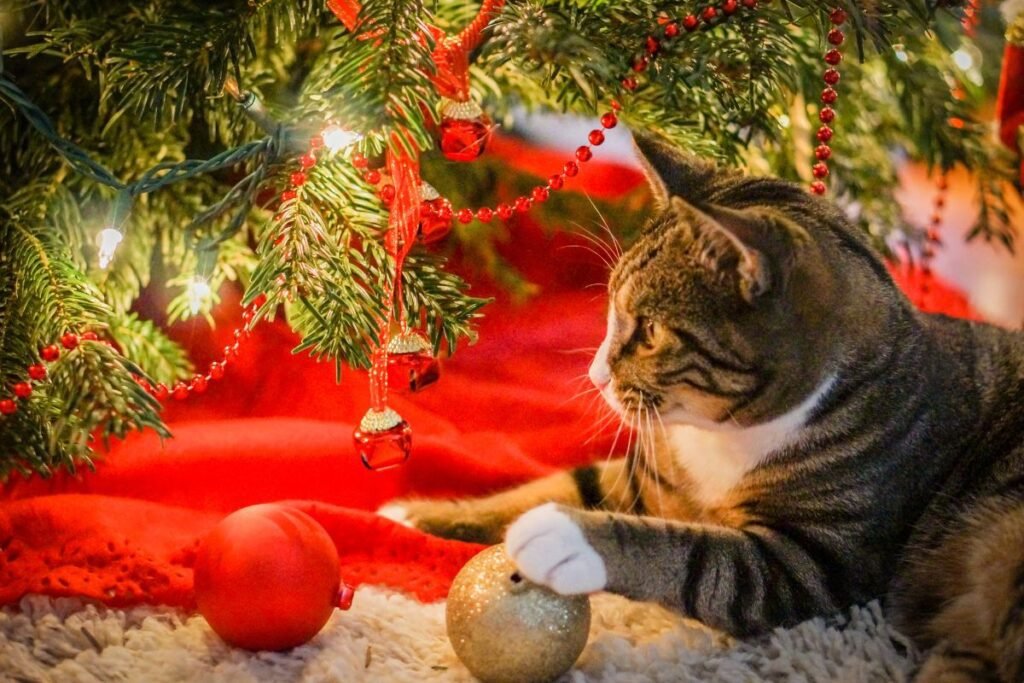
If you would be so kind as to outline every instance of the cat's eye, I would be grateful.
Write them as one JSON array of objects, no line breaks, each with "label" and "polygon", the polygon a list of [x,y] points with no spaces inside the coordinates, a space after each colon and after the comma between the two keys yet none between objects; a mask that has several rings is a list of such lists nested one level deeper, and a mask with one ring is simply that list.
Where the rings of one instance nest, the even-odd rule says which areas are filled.
[{"label": "cat's eye", "polygon": [[660,325],[655,320],[644,317],[637,318],[637,333],[638,341],[644,346],[650,349],[655,347]]}]

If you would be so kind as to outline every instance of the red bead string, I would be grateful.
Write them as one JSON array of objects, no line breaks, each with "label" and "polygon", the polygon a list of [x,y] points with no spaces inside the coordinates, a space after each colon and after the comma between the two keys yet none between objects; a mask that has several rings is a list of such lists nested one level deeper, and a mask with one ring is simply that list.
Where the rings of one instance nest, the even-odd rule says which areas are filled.
[{"label": "red bead string", "polygon": [[827,41],[832,46],[825,54],[823,58],[827,66],[823,74],[824,88],[820,97],[822,106],[819,112],[819,120],[821,124],[816,134],[819,144],[815,149],[816,162],[812,167],[812,173],[815,179],[810,186],[812,192],[822,196],[827,190],[825,180],[830,173],[827,161],[832,157],[832,150],[829,144],[834,135],[833,123],[836,117],[836,112],[833,106],[839,97],[835,86],[839,83],[840,75],[837,67],[843,58],[839,48],[845,42],[845,34],[840,28],[848,19],[847,13],[842,9],[836,8],[830,12],[829,18],[833,28],[827,33]]},{"label": "red bead string", "polygon": [[[171,397],[177,400],[183,400],[194,394],[204,393],[211,382],[223,379],[228,363],[238,357],[241,342],[250,336],[249,326],[257,310],[266,303],[266,296],[262,294],[242,312],[243,326],[234,330],[234,342],[224,348],[222,360],[210,362],[206,373],[194,373],[190,379],[177,382],[172,388],[162,383],[152,384],[143,377],[135,376],[135,380],[145,391],[158,400],[163,401]],[[39,352],[40,361],[26,367],[26,378],[11,385],[11,396],[0,398],[0,415],[12,415],[19,410],[18,400],[29,400],[36,385],[46,380],[48,376],[47,366],[60,358],[62,351],[70,352],[78,348],[81,342],[104,343],[116,348],[112,341],[101,340],[95,331],[86,331],[80,335],[70,332],[63,334],[58,342],[42,347]]]}]

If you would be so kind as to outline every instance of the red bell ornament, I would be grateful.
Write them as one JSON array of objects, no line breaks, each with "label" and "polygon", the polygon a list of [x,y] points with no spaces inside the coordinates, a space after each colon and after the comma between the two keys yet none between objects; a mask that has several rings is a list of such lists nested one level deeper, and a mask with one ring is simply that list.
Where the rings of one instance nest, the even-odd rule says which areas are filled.
[{"label": "red bell ornament", "polygon": [[421,200],[420,221],[418,235],[421,242],[429,244],[442,240],[452,230],[453,212],[450,202],[439,194],[435,188],[428,183],[422,181],[420,189]]},{"label": "red bell ornament", "polygon": [[405,390],[417,392],[437,382],[440,376],[440,364],[437,358],[433,355],[431,346],[427,339],[417,332],[410,331],[395,336],[389,341],[387,349],[388,357],[388,386],[399,391]]},{"label": "red bell ornament", "polygon": [[449,160],[461,162],[473,161],[483,153],[490,133],[491,122],[479,105],[470,100],[458,101],[444,99],[440,109],[441,118],[440,131],[440,147],[443,154]]},{"label": "red bell ornament", "polygon": [[364,466],[371,470],[379,471],[402,465],[409,457],[412,441],[412,430],[408,423],[393,409],[386,407],[382,410],[370,409],[363,417],[353,436],[354,444]]}]

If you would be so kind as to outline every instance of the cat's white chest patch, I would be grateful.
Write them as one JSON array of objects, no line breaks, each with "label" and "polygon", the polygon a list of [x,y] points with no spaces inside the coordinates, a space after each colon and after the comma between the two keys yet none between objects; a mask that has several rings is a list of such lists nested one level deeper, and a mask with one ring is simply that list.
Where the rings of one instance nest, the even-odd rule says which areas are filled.
[{"label": "cat's white chest patch", "polygon": [[706,507],[719,505],[745,475],[773,453],[797,440],[809,414],[832,386],[834,378],[829,378],[810,396],[793,410],[766,423],[745,428],[722,426],[711,430],[690,425],[667,425],[668,439],[673,452],[675,463],[685,469],[693,486],[692,494],[698,502]]}]

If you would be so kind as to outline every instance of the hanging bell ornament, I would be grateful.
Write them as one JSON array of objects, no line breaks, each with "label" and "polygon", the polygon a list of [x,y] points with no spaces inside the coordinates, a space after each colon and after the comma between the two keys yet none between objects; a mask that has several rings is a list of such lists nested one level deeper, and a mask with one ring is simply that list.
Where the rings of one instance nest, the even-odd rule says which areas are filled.
[{"label": "hanging bell ornament", "polygon": [[440,195],[436,189],[424,180],[420,187],[421,205],[419,229],[418,234],[420,241],[427,244],[436,242],[444,238],[452,230],[453,212],[450,202],[444,197]]},{"label": "hanging bell ornament", "polygon": [[431,344],[418,332],[408,331],[391,338],[387,346],[388,360],[388,385],[397,390],[419,391],[437,382],[440,375],[440,364],[437,358],[433,356]]},{"label": "hanging bell ornament", "polygon": [[396,467],[404,463],[408,458],[411,450],[412,430],[408,423],[393,409],[386,407],[382,410],[370,409],[363,417],[353,436],[354,444],[363,464],[367,469],[378,471]]},{"label": "hanging bell ornament", "polygon": [[483,153],[491,127],[489,119],[478,104],[471,100],[459,101],[444,99],[441,104],[440,147],[443,154],[449,160],[461,162],[473,161]]}]

